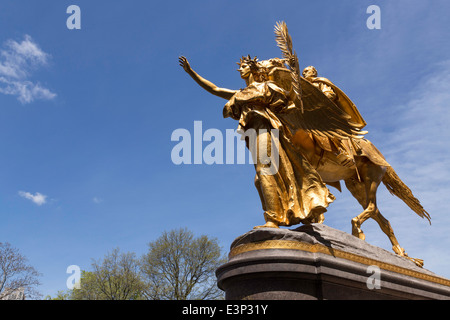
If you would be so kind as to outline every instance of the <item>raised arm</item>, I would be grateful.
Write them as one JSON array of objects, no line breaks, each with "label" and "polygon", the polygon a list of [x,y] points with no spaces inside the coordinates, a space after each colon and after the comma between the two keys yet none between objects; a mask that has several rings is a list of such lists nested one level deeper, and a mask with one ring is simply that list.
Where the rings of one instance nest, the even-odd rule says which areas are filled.
[{"label": "raised arm", "polygon": [[237,91],[224,88],[220,88],[215,85],[209,81],[203,78],[199,75],[190,67],[189,63],[185,57],[182,55],[179,59],[180,66],[182,66],[185,71],[203,88],[210,93],[225,99],[230,100]]}]

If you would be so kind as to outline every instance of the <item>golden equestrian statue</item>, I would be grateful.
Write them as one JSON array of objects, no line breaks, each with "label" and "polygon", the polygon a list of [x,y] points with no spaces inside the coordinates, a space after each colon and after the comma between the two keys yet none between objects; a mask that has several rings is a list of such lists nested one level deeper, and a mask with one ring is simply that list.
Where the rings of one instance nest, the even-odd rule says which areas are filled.
[{"label": "golden equestrian statue", "polygon": [[[280,21],[275,27],[276,42],[282,53],[283,58],[275,58],[263,61],[247,56],[240,59],[238,71],[247,84],[243,90],[232,90],[218,87],[195,72],[185,57],[179,57],[180,66],[205,90],[228,101],[224,106],[223,115],[239,121],[238,132],[244,133],[251,128],[257,134],[244,136],[255,161],[256,176],[255,185],[259,193],[266,223],[254,228],[288,226],[300,223],[323,223],[326,209],[335,198],[326,185],[335,187],[341,192],[340,180],[344,180],[346,187],[365,210],[351,220],[353,235],[364,240],[365,236],[361,228],[362,223],[372,217],[390,240],[394,252],[413,261],[419,266],[423,266],[423,260],[410,258],[398,242],[389,221],[382,216],[377,206],[376,195],[378,186],[382,182],[392,194],[404,201],[415,213],[431,222],[429,215],[378,150],[370,141],[364,138],[366,123],[351,100],[329,80],[318,76],[317,70],[313,66],[306,67],[300,75],[298,58],[292,47],[292,41],[285,23]],[[269,162],[277,164],[275,172],[267,172]],[[255,157],[254,153],[265,153],[267,157]],[[280,142],[274,147],[273,140]],[[274,138],[274,130],[279,133]]]}]

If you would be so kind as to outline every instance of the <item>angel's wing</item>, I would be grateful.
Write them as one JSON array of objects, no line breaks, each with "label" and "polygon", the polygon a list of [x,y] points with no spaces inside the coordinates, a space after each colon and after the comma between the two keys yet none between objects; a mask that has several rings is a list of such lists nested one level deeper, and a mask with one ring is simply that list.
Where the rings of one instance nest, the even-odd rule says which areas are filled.
[{"label": "angel's wing", "polygon": [[300,115],[302,123],[302,128],[315,134],[321,136],[327,136],[331,138],[349,138],[362,138],[362,136],[368,132],[364,131],[361,131],[359,125],[351,121],[351,117],[341,109],[327,97],[319,89],[300,76],[300,83],[302,90],[301,100],[302,99],[304,111]]},{"label": "angel's wing", "polygon": [[292,80],[292,90],[295,94],[297,99],[302,102],[300,109],[290,115],[290,121],[294,127],[301,128],[318,136],[341,139],[344,138],[361,138],[366,132],[361,131],[357,124],[350,121],[350,116],[341,109],[318,89],[308,81],[301,77],[297,55],[292,49],[292,41],[285,22],[278,22],[275,27],[276,40],[289,69]]}]

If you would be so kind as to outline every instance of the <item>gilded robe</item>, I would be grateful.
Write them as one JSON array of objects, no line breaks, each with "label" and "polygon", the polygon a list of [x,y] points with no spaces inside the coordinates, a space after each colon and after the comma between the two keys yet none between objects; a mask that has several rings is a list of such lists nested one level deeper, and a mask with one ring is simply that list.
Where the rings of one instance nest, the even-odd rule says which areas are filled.
[{"label": "gilded robe", "polygon": [[[292,134],[295,130],[289,120],[288,114],[296,107],[290,103],[287,92],[271,81],[255,82],[235,94],[225,106],[223,112],[223,117],[230,117],[239,121],[238,131],[244,133],[251,129],[256,130],[256,136],[247,136],[246,142],[253,156],[256,170],[255,184],[260,196],[266,221],[270,221],[282,226],[288,226],[300,223],[323,222],[323,214],[330,203],[335,199],[328,189],[318,173],[314,168],[302,155],[298,148],[291,142]],[[269,157],[270,163],[253,154],[257,150],[249,146],[257,146],[258,154],[264,153]],[[276,172],[268,172],[267,168],[275,163],[277,164]],[[277,129],[279,143],[272,143],[277,140],[271,129]]]}]

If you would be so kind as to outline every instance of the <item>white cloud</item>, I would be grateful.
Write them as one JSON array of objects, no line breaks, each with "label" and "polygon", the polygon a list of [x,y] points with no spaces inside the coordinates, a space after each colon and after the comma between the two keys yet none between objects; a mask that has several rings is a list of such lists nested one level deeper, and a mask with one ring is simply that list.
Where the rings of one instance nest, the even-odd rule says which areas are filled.
[{"label": "white cloud", "polygon": [[[403,95],[405,102],[387,105],[374,111],[383,116],[383,121],[378,121],[376,126],[366,137],[373,142],[380,150],[405,184],[409,186],[413,193],[431,216],[432,226],[429,225],[427,220],[419,217],[399,199],[391,195],[381,183],[377,195],[377,203],[382,215],[389,221],[400,244],[411,257],[424,259],[424,267],[439,275],[450,278],[448,266],[450,259],[450,238],[448,234],[450,222],[446,201],[450,192],[450,150],[448,146],[450,139],[450,114],[448,105],[450,100],[450,60],[438,63],[428,68],[429,72],[419,79],[417,87],[411,87],[409,93]],[[350,219],[363,211],[346,189],[342,194],[334,192],[338,199],[329,207],[329,214],[325,216],[325,223],[351,233]],[[369,219],[362,226],[367,242],[393,252],[389,240],[374,220]]]},{"label": "white cloud", "polygon": [[103,199],[96,197],[95,197],[91,200],[95,203],[98,204],[104,201],[103,200]]},{"label": "white cloud", "polygon": [[[390,120],[391,124],[396,124],[397,129],[385,139],[390,157],[399,158],[399,162],[408,170],[415,168],[415,174],[427,176],[428,180],[424,181],[422,176],[419,181],[426,191],[431,178],[444,182],[450,179],[448,166],[450,162],[450,153],[448,149],[448,142],[450,138],[450,132],[449,128],[450,116],[448,109],[448,104],[450,100],[450,60],[435,65],[435,71],[427,75],[420,83],[419,87],[412,91],[411,99],[402,106],[394,107],[397,111],[391,114],[395,117]],[[440,174],[432,176],[432,171]]]},{"label": "white cloud", "polygon": [[29,103],[36,99],[50,100],[57,96],[48,89],[43,87],[39,84],[31,83],[33,82],[23,80],[21,81],[12,81],[0,76],[0,83],[4,84],[4,86],[0,86],[0,92],[5,94],[16,95],[18,96],[18,100],[22,103]]},{"label": "white cloud", "polygon": [[34,195],[28,192],[20,191],[19,190],[19,195],[24,198],[30,200],[34,203],[40,206],[46,203],[46,200],[47,196],[42,194],[38,192],[37,191]]},{"label": "white cloud", "polygon": [[450,60],[435,65],[432,71],[422,78],[417,88],[412,88],[408,101],[401,105],[392,106],[392,110],[385,119],[386,124],[397,129],[393,131],[381,133],[376,140],[384,142],[379,147],[389,162],[400,177],[410,188],[432,217],[432,226],[428,225],[426,220],[418,219],[413,212],[399,200],[389,194],[380,186],[380,196],[377,201],[383,214],[390,220],[399,241],[411,256],[425,259],[425,266],[436,273],[449,277],[447,265],[450,258],[450,239],[447,235],[450,224],[446,200],[450,191],[450,151],[447,144],[450,139],[450,113],[447,108],[450,100]]},{"label": "white cloud", "polygon": [[31,75],[38,67],[47,65],[50,56],[39,48],[29,35],[25,35],[24,40],[19,43],[13,40],[7,40],[0,50],[0,93],[17,96],[18,100],[23,104],[32,102],[37,99],[51,100],[57,95],[38,83],[33,82],[29,79]]}]

